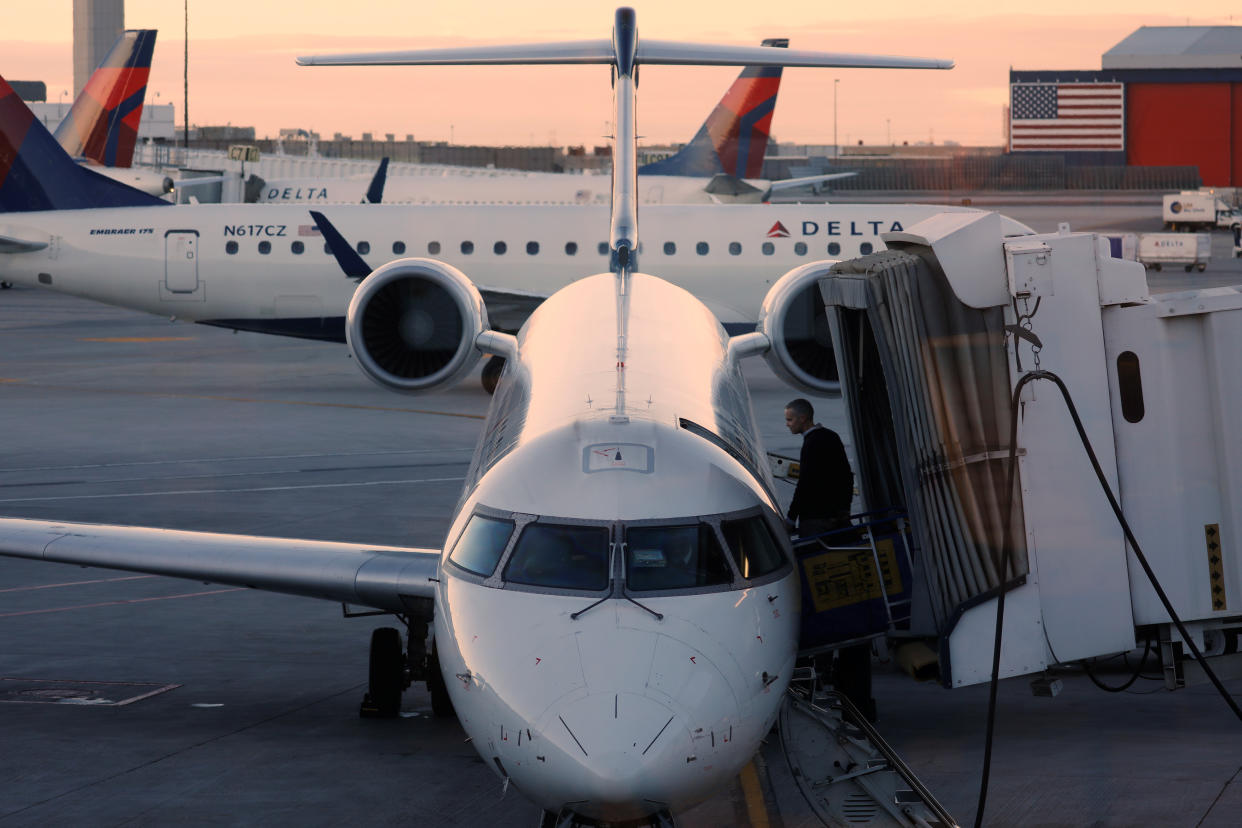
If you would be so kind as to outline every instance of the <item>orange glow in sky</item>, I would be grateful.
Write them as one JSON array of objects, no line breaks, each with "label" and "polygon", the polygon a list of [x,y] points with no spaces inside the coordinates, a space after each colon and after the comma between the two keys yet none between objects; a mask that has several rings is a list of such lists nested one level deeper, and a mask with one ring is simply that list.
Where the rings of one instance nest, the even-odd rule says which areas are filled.
[{"label": "orange glow in sky", "polygon": [[[603,144],[611,107],[606,67],[530,67],[354,68],[296,67],[293,58],[300,54],[608,37],[615,3],[596,0],[532,0],[528,2],[361,0],[353,3],[189,1],[191,123],[253,125],[261,138],[292,126],[359,138],[363,132],[469,144]],[[833,140],[833,78],[838,78],[837,131],[842,144],[956,141],[966,145],[1000,144],[1008,69],[1099,69],[1102,54],[1141,25],[1231,25],[1242,13],[1217,0],[1187,4],[1181,17],[1169,14],[1170,3],[1150,0],[1036,3],[890,0],[878,4],[791,0],[776,4],[676,0],[654,4],[636,3],[640,37],[756,45],[765,37],[790,37],[792,48],[951,58],[958,67],[948,72],[891,70],[786,69],[772,131],[778,140],[827,144]],[[6,10],[0,45],[0,73],[8,79],[44,80],[51,101],[72,96],[72,3]],[[687,141],[737,72],[726,68],[648,67],[640,74],[639,127],[646,143]],[[160,29],[147,102],[174,103],[182,121],[183,4],[169,0],[127,0],[125,26]]]}]

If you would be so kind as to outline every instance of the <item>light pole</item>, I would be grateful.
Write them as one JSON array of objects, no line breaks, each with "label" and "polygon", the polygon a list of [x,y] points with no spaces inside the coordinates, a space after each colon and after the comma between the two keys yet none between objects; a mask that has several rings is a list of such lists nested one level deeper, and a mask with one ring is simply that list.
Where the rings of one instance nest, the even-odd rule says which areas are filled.
[{"label": "light pole", "polygon": [[839,78],[834,78],[833,113],[834,135],[834,163],[839,156],[839,146],[837,140],[837,91],[839,82]]}]

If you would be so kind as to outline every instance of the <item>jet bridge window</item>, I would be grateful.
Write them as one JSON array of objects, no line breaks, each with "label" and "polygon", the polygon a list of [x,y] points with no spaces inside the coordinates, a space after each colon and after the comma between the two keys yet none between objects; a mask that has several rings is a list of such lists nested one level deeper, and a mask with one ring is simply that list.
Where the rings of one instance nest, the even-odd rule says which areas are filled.
[{"label": "jet bridge window", "polygon": [[1138,423],[1144,418],[1145,410],[1139,358],[1133,351],[1126,351],[1118,355],[1116,363],[1118,382],[1123,417],[1127,422]]},{"label": "jet bridge window", "polygon": [[671,526],[644,526],[628,527],[626,534],[625,576],[627,588],[637,591],[681,589],[729,584],[732,580],[732,573],[715,533],[710,525],[700,523],[693,525]]},{"label": "jet bridge window", "polygon": [[776,571],[783,565],[783,557],[779,546],[774,538],[766,521],[759,515],[747,518],[722,521],[721,526],[722,533],[742,577],[749,579],[758,578]]},{"label": "jet bridge window", "polygon": [[486,578],[492,575],[505,549],[514,526],[514,521],[487,517],[477,514],[471,517],[450,555],[450,560],[463,569]]},{"label": "jet bridge window", "polygon": [[527,525],[520,536],[505,568],[504,578],[507,582],[540,587],[593,591],[605,590],[609,584],[609,528],[601,526],[563,525],[537,522]]}]

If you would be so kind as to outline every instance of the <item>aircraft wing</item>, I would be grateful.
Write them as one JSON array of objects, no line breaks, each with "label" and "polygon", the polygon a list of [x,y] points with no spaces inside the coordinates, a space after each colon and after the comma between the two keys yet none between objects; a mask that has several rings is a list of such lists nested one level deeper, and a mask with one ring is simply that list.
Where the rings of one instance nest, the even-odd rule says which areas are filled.
[{"label": "aircraft wing", "polygon": [[433,598],[441,551],[437,550],[122,526],[8,518],[0,518],[0,555],[105,568],[134,571],[317,598],[405,613],[422,600]]},{"label": "aircraft wing", "polygon": [[546,295],[510,289],[501,289],[479,286],[478,289],[485,303],[490,324],[494,329],[506,331],[517,331],[536,308],[546,299]]},{"label": "aircraft wing", "polygon": [[835,180],[856,176],[857,171],[851,171],[777,180],[770,181],[769,193],[778,192],[784,190],[813,185]]}]

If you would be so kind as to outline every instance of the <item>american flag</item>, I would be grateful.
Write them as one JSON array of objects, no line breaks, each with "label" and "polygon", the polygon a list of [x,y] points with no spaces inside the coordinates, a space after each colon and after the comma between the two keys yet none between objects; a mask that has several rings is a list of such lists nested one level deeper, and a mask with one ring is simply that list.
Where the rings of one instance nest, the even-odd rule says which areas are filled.
[{"label": "american flag", "polygon": [[1013,83],[1011,87],[1010,151],[1075,150],[1124,151],[1124,85],[1120,83]]}]

